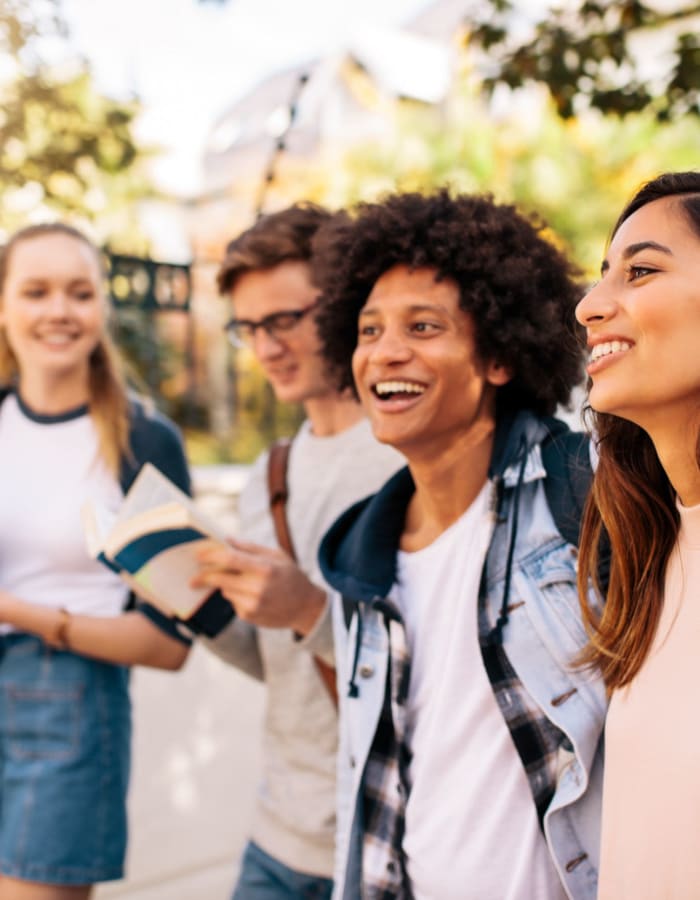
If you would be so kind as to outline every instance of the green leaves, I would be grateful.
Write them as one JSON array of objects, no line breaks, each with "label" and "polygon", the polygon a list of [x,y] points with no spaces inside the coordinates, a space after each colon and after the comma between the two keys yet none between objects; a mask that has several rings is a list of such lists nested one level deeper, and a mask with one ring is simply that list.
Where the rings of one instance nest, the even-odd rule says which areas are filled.
[{"label": "green leaves", "polygon": [[88,67],[79,59],[53,66],[45,62],[46,50],[65,39],[66,29],[60,18],[57,0],[0,0],[0,60],[9,73],[0,83],[0,227],[11,229],[25,223],[27,214],[41,205],[59,213],[94,218],[149,191],[145,179],[138,174],[139,151],[132,133],[132,126],[139,109],[137,101],[120,102],[101,95],[95,88]]},{"label": "green leaves", "polygon": [[[691,113],[700,114],[700,4],[685,4],[673,9],[659,9],[636,0],[604,3],[584,2],[577,8],[569,4],[550,12],[546,18],[536,23],[531,35],[520,41],[512,39],[515,5],[507,0],[489,0],[482,15],[467,19],[467,46],[485,54],[489,71],[483,86],[490,94],[500,82],[516,88],[532,82],[544,83],[548,87],[559,115],[568,120],[589,106],[619,116],[649,110],[661,121]],[[671,43],[667,72],[660,75],[655,66],[650,66],[650,54],[654,55]]]}]

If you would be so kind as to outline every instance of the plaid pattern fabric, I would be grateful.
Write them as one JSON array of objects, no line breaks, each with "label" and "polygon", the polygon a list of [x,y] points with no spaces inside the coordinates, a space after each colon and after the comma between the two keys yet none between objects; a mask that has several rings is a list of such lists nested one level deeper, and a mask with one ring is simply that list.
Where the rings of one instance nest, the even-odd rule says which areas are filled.
[{"label": "plaid pattern fabric", "polygon": [[[403,624],[394,618],[387,620],[390,651],[389,671],[383,709],[365,770],[363,799],[364,821],[362,874],[363,896],[367,900],[412,900],[402,852],[407,792],[406,767],[409,756],[405,744],[406,704],[410,671],[410,662]],[[528,777],[540,824],[554,793],[557,773],[556,757],[563,735],[546,717],[521,684],[502,647],[486,640],[491,628],[484,602],[479,603],[479,634],[483,661],[498,703]]]},{"label": "plaid pattern fabric", "polygon": [[407,788],[405,773],[408,760],[405,742],[406,710],[410,663],[404,628],[400,621],[387,618],[390,651],[389,668],[383,708],[365,770],[363,802],[364,820],[362,871],[362,900],[410,900],[411,896],[402,854]]},{"label": "plaid pattern fabric", "polygon": [[[483,661],[500,710],[508,726],[513,741],[527,775],[537,811],[540,828],[543,828],[543,818],[555,791],[557,772],[557,753],[564,734],[551,723],[527,692],[518,678],[502,646],[488,641],[485,636],[488,632],[488,624],[481,621],[486,618],[485,611],[480,609],[480,643]],[[482,628],[482,624],[486,624],[486,632]]]}]

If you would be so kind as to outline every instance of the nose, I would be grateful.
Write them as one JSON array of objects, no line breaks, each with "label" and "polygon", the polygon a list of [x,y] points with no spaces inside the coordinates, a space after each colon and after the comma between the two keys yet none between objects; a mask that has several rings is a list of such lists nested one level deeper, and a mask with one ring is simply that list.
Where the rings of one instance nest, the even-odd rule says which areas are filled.
[{"label": "nose", "polygon": [[601,281],[592,287],[578,303],[575,312],[577,321],[586,328],[607,321],[613,317],[617,310],[617,305],[606,285]]},{"label": "nose", "polygon": [[402,363],[410,360],[412,353],[411,348],[400,330],[395,328],[385,328],[381,334],[369,346],[369,356],[372,362],[383,365]]},{"label": "nose", "polygon": [[63,290],[55,290],[50,295],[48,299],[48,312],[51,318],[60,319],[64,319],[68,317],[70,305],[69,298]]}]

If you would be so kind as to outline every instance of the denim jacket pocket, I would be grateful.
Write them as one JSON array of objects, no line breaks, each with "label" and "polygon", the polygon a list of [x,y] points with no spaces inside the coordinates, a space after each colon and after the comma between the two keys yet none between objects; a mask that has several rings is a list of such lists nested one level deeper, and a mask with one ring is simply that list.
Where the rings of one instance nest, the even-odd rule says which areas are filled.
[{"label": "denim jacket pocket", "polygon": [[528,606],[536,611],[536,618],[544,625],[553,616],[559,633],[563,630],[568,650],[578,652],[586,644],[588,639],[582,617],[578,596],[575,549],[569,545],[564,545],[551,552],[527,573],[534,587],[533,596]]}]

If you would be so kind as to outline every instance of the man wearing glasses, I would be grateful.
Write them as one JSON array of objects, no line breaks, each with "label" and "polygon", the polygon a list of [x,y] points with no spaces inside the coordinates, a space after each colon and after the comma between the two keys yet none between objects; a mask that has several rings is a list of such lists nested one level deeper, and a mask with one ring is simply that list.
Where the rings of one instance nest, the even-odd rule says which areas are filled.
[{"label": "man wearing glasses", "polygon": [[377,443],[353,393],[337,389],[323,360],[314,313],[319,291],[311,281],[311,240],[320,225],[330,220],[331,213],[312,204],[299,204],[265,217],[230,243],[217,278],[221,293],[230,299],[233,316],[225,328],[233,346],[250,348],[280,401],[302,404],[307,417],[293,440],[288,464],[286,513],[297,562],[279,548],[269,504],[266,452],[255,463],[239,505],[242,540],[233,541],[228,549],[214,549],[203,555],[199,582],[219,588],[235,609],[236,618],[206,645],[228,662],[268,684],[263,740],[263,775],[252,832],[234,895],[235,900],[276,900],[280,898],[327,898],[332,889],[335,813],[335,762],[337,743],[337,716],[334,702],[319,672],[319,661],[334,667],[333,643],[327,591],[317,565],[317,550],[324,532],[344,509],[375,490],[404,463],[398,452]]}]

